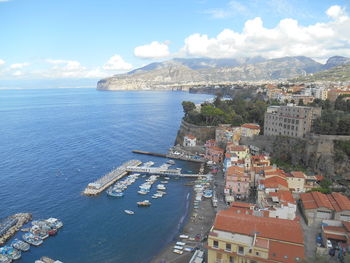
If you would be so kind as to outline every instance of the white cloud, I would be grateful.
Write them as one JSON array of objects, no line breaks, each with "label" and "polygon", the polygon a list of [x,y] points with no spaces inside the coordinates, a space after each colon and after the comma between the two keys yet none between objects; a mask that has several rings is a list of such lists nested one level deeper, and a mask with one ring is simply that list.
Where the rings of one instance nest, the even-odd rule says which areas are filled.
[{"label": "white cloud", "polygon": [[0,66],[5,64],[5,61],[1,59],[0,60]]},{"label": "white cloud", "polygon": [[19,70],[17,70],[11,74],[14,75],[12,76],[19,77],[23,75],[23,72]]},{"label": "white cloud", "polygon": [[123,58],[119,55],[116,54],[111,57],[103,67],[103,69],[107,70],[122,71],[128,70],[132,68],[132,65],[129,63],[125,62]]},{"label": "white cloud", "polygon": [[168,42],[162,43],[161,43],[157,41],[154,41],[149,44],[144,45],[136,47],[134,50],[134,55],[137,57],[147,59],[151,59],[168,57],[170,54],[168,46]]},{"label": "white cloud", "polygon": [[0,0],[0,2],[9,2],[11,0]]},{"label": "white cloud", "polygon": [[22,68],[30,65],[30,63],[25,62],[23,63],[18,63],[12,64],[10,65],[10,69],[20,69]]},{"label": "white cloud", "polygon": [[344,9],[339,6],[331,6],[326,13],[332,19],[328,22],[324,23],[317,23],[307,26],[300,25],[297,20],[288,18],[282,20],[273,28],[266,28],[263,24],[262,18],[258,17],[246,21],[244,26],[242,32],[236,32],[230,29],[225,29],[215,37],[209,37],[208,35],[196,33],[189,36],[185,39],[185,43],[179,54],[190,56],[220,58],[240,57],[263,56],[269,58],[273,58],[285,56],[298,56],[303,55],[317,59],[323,59],[335,55],[350,56],[350,18],[346,13]]},{"label": "white cloud", "polygon": [[42,77],[49,78],[100,78],[108,76],[107,72],[103,72],[100,68],[89,69],[84,66],[82,66],[80,62],[72,60],[58,60],[48,59],[45,61],[53,66],[45,71],[39,73]]}]

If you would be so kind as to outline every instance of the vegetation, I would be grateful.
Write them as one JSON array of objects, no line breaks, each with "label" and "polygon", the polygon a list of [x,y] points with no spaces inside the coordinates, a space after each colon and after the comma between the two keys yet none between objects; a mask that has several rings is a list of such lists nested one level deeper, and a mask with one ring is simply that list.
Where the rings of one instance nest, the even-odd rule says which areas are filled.
[{"label": "vegetation", "polygon": [[310,74],[304,77],[301,77],[294,79],[294,81],[301,82],[326,81],[349,81],[350,79],[350,64],[346,64],[346,65],[339,66],[331,68],[331,69],[312,74]]},{"label": "vegetation", "polygon": [[314,188],[309,191],[309,192],[313,192],[315,191],[320,192],[326,194],[331,194],[329,193],[333,192],[331,188],[330,188],[332,184],[333,183],[329,180],[325,179],[320,182],[320,187]]},{"label": "vegetation", "polygon": [[276,164],[276,166],[282,169],[287,172],[296,171],[308,172],[307,171],[307,170],[304,166],[300,165],[293,165],[289,159],[289,161],[285,161],[279,158],[273,157],[275,158],[271,158],[271,162],[272,164]]},{"label": "vegetation", "polygon": [[234,98],[227,100],[222,100],[222,94],[218,94],[213,103],[202,103],[200,111],[196,111],[193,102],[184,101],[182,104],[185,115],[184,120],[190,123],[201,126],[215,126],[219,124],[230,124],[234,126],[238,126],[244,123],[257,123],[263,128],[264,115],[268,105],[262,98],[254,98],[252,99],[247,97],[248,95],[244,93],[242,96],[235,96]]},{"label": "vegetation", "polygon": [[313,132],[317,134],[336,135],[350,135],[350,100],[344,100],[345,96],[339,96],[335,102],[331,102],[328,100],[324,101],[317,99],[310,105],[315,106],[322,107],[322,114],[321,118],[315,120],[313,124]]}]

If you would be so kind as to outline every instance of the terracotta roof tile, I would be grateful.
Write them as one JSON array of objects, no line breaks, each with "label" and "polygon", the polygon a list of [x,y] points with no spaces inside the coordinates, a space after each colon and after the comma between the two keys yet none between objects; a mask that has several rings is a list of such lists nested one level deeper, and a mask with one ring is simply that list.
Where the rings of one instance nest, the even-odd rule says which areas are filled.
[{"label": "terracotta roof tile", "polygon": [[246,235],[253,236],[257,232],[259,237],[296,243],[300,244],[304,244],[303,235],[301,227],[299,222],[295,220],[290,220],[266,217],[258,217],[253,215],[245,214],[246,209],[236,209],[230,208],[227,210],[223,210],[218,212],[214,223],[214,229],[219,230]]},{"label": "terracotta roof tile", "polygon": [[[277,241],[270,241],[269,258],[270,259],[276,261],[274,262],[293,263],[298,262],[302,260],[304,257],[304,246],[297,245],[279,242]],[[297,261],[297,258],[299,258],[299,261]]]},{"label": "terracotta roof tile", "polygon": [[252,129],[256,129],[260,130],[260,126],[258,124],[248,123],[244,123],[246,124],[242,124],[241,127],[246,128]]},{"label": "terracotta roof tile", "polygon": [[298,178],[304,178],[305,180],[305,174],[303,172],[297,171],[293,171],[290,173],[293,177]]},{"label": "terracotta roof tile", "polygon": [[[350,210],[350,200],[345,196],[340,193],[337,193],[335,192],[330,195],[333,197],[337,204],[339,208],[339,211],[348,210]],[[337,208],[336,211],[338,212]]]},{"label": "terracotta roof tile", "polygon": [[283,202],[291,203],[292,204],[296,204],[296,202],[291,192],[287,190],[279,190],[276,192],[270,192],[269,194],[270,196],[274,196],[278,197],[279,200]]},{"label": "terracotta roof tile", "polygon": [[282,186],[286,188],[288,188],[288,182],[284,179],[280,177],[276,176],[274,176],[269,178],[268,178],[261,181],[261,182],[265,187],[266,188],[280,188],[280,186]]},{"label": "terracotta roof tile", "polygon": [[190,134],[184,136],[192,140],[195,139],[196,139],[196,137]]}]

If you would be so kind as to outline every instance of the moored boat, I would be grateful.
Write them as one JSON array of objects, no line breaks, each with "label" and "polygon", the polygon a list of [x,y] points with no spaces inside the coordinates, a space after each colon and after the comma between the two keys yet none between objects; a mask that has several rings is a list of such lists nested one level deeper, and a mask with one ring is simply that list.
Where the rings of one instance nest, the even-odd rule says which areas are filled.
[{"label": "moored boat", "polygon": [[0,254],[0,263],[11,263],[12,261],[13,260],[8,257],[4,255]]},{"label": "moored boat", "polygon": [[20,258],[21,256],[21,252],[18,250],[10,246],[5,246],[0,248],[0,254],[1,254],[12,260],[16,260]]},{"label": "moored boat", "polygon": [[30,249],[30,245],[27,243],[21,240],[16,239],[12,241],[11,246],[16,249],[21,251],[25,251],[24,252],[29,250]]},{"label": "moored boat", "polygon": [[38,246],[40,246],[43,242],[43,240],[38,236],[31,233],[26,233],[22,236],[24,241],[31,245]]},{"label": "moored boat", "polygon": [[146,207],[151,205],[151,201],[150,203],[149,200],[143,200],[145,201],[141,201],[137,202],[137,205],[140,206],[145,206]]},{"label": "moored boat", "polygon": [[157,187],[158,190],[166,190],[166,186],[165,188],[164,184],[158,184]]}]

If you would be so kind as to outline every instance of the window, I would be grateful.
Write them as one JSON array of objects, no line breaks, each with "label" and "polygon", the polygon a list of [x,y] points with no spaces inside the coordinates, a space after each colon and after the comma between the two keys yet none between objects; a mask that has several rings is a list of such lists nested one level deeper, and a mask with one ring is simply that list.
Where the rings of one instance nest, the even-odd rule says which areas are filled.
[{"label": "window", "polygon": [[226,244],[226,251],[231,251],[231,244],[227,243]]},{"label": "window", "polygon": [[249,249],[249,253],[252,253],[252,249]]},{"label": "window", "polygon": [[244,254],[244,248],[241,246],[239,246],[238,249],[238,253],[240,254]]},{"label": "window", "polygon": [[218,241],[214,240],[213,242],[213,246],[214,248],[218,248],[219,244],[218,245]]},{"label": "window", "polygon": [[259,252],[256,252],[256,256],[259,256]]},{"label": "window", "polygon": [[231,255],[229,258],[229,263],[234,263],[234,259]]}]

